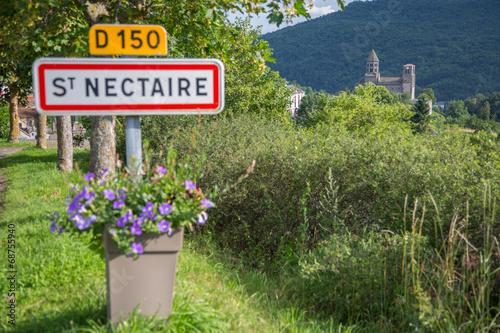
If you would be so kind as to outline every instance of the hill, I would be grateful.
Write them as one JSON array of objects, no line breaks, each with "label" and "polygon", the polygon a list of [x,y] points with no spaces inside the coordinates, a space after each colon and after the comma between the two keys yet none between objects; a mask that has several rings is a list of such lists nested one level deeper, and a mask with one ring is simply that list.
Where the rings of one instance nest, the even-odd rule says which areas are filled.
[{"label": "hill", "polygon": [[380,60],[381,76],[401,76],[403,64],[413,63],[416,67],[417,96],[425,88],[433,88],[439,100],[465,99],[478,93],[488,94],[500,90],[500,81],[496,78],[500,65],[500,2],[496,0],[377,0],[368,2],[354,2],[348,5],[343,12],[335,12],[316,19],[279,30],[262,36],[274,50],[275,64],[268,65],[290,81],[295,80],[301,85],[334,93],[347,88],[352,89],[356,83],[364,77],[366,60],[372,48],[375,49]]}]

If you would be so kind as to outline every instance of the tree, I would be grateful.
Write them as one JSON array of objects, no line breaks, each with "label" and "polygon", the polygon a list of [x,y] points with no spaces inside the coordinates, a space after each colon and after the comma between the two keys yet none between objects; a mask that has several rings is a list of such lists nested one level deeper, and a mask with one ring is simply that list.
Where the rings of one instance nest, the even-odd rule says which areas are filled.
[{"label": "tree", "polygon": [[42,149],[46,149],[47,147],[47,143],[46,136],[47,132],[46,129],[47,121],[47,117],[39,114],[37,114],[36,118],[37,138],[36,136],[37,142],[37,147],[38,147]]},{"label": "tree", "polygon": [[401,103],[406,104],[411,104],[411,97],[410,93],[406,92],[408,93],[404,93],[400,95],[399,94],[399,99]]},{"label": "tree", "polygon": [[[82,29],[87,27],[83,24],[78,9],[72,1],[54,0],[20,0],[8,2],[0,7],[0,17],[3,23],[0,29],[0,57],[1,63],[0,82],[9,86],[9,94],[11,121],[11,133],[9,141],[18,141],[18,121],[17,108],[18,100],[24,101],[26,96],[30,91],[31,83],[31,65],[35,58],[43,56],[69,56],[77,54],[85,49],[86,45],[82,40]],[[71,149],[58,150],[58,167],[67,171],[71,170],[73,154]],[[65,126],[58,126],[58,140],[63,140],[72,146],[72,138],[71,127]],[[45,117],[38,117],[38,132],[37,145],[42,148],[46,146],[44,133]],[[59,119],[61,124],[65,123],[63,119]],[[64,129],[70,133],[59,132]],[[58,142],[58,147],[61,147],[61,142]]]},{"label": "tree", "polygon": [[307,93],[302,99],[298,110],[297,111],[297,121],[300,123],[307,123],[307,120],[312,116],[314,112],[318,111],[321,112],[326,107],[332,105],[333,99],[330,95],[325,92],[320,92],[311,94],[307,95]]},{"label": "tree", "polygon": [[464,102],[460,100],[455,100],[457,101],[452,101],[448,106],[446,113],[446,115],[456,119],[466,116],[469,116],[469,113],[467,109],[464,104]]},{"label": "tree", "polygon": [[435,96],[434,92],[432,88],[424,88],[422,94],[420,95],[424,95],[427,99],[428,100],[433,102],[433,104],[436,103],[437,100]]},{"label": "tree", "polygon": [[20,100],[22,104],[26,104],[26,97],[30,90],[31,82],[31,64],[34,59],[34,52],[25,48],[22,38],[18,38],[22,35],[24,29],[25,23],[18,7],[18,3],[14,1],[9,1],[0,5],[0,16],[2,23],[0,26],[0,86],[7,86],[8,88],[4,97],[8,100],[10,119],[10,129],[8,138],[8,142],[18,143],[19,139],[19,127],[18,106]]},{"label": "tree", "polygon": [[483,105],[483,106],[480,107],[477,113],[478,118],[485,120],[489,120],[490,118],[490,105],[488,101],[485,101]]},{"label": "tree", "polygon": [[412,111],[414,114],[411,119],[411,121],[416,124],[415,128],[417,132],[424,132],[428,129],[430,118],[430,107],[426,98],[427,97],[420,95],[417,102],[412,108]]},{"label": "tree", "polygon": [[[73,168],[73,149],[71,123],[71,116],[61,116],[57,118],[57,127],[58,139],[57,143],[58,147],[58,168],[63,171],[70,172]],[[69,155],[72,158],[68,158]]]},{"label": "tree", "polygon": [[389,92],[388,89],[382,86],[378,86],[371,83],[366,83],[365,86],[373,86],[369,89],[358,89],[354,91],[354,93],[362,96],[367,93],[372,94],[377,102],[383,104],[395,104],[400,102],[400,98],[397,94]]}]

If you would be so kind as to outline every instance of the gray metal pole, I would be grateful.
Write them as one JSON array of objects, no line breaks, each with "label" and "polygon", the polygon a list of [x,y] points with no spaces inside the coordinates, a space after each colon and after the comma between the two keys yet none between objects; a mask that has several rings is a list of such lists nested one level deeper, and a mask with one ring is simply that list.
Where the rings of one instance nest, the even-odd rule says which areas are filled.
[{"label": "gray metal pole", "polygon": [[125,131],[126,137],[126,156],[127,166],[132,172],[133,170],[136,174],[141,172],[140,167],[142,163],[142,148],[141,133],[140,116],[125,116],[126,123],[126,127]]}]

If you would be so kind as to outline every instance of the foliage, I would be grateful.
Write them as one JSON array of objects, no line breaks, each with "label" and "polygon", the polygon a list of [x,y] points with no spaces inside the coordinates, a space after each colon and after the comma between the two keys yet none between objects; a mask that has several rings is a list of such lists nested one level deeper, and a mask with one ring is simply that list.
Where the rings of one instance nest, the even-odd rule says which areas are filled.
[{"label": "foliage", "polygon": [[0,85],[10,85],[15,84],[18,88],[22,102],[31,91],[31,65],[34,59],[43,55],[64,56],[70,56],[83,53],[87,47],[86,38],[88,26],[84,21],[83,17],[74,1],[59,1],[45,0],[39,1],[21,0],[9,2],[0,8],[0,17],[4,23],[0,28],[0,57],[1,61],[0,74]]},{"label": "foliage", "polygon": [[5,105],[0,105],[0,138],[3,139],[7,139],[9,135],[10,126],[9,107]]},{"label": "foliage", "polygon": [[490,118],[490,106],[488,101],[485,101],[483,105],[478,110],[477,114],[478,118],[488,121]]},{"label": "foliage", "polygon": [[468,110],[472,114],[478,114],[480,109],[488,103],[490,114],[492,119],[500,120],[500,92],[493,92],[487,97],[482,94],[478,94],[471,98],[467,98],[464,102]]},{"label": "foliage", "polygon": [[347,129],[352,130],[379,126],[383,124],[390,124],[401,123],[402,128],[408,128],[402,121],[408,120],[411,114],[408,110],[407,106],[399,102],[395,94],[390,94],[386,88],[370,84],[364,86],[358,86],[352,93],[346,92],[341,93],[339,97],[333,98],[325,108],[317,110],[312,114],[308,118],[304,123],[307,127],[318,124],[327,124],[331,125],[336,124],[346,126]]},{"label": "foliage", "polygon": [[189,167],[186,162],[177,164],[175,151],[170,150],[167,156],[166,167],[159,166],[152,171],[147,168],[144,176],[140,174],[136,175],[126,172],[108,177],[106,169],[97,179],[94,173],[87,174],[84,179],[88,184],[82,186],[81,192],[78,184],[72,186],[71,194],[68,198],[68,206],[66,212],[60,215],[57,211],[50,217],[52,220],[51,231],[61,233],[67,231],[75,232],[84,231],[90,232],[97,242],[101,241],[103,232],[109,232],[118,248],[124,253],[135,257],[143,252],[142,244],[135,242],[135,237],[143,233],[159,234],[166,233],[170,236],[175,229],[188,226],[192,228],[192,222],[202,226],[206,222],[208,215],[205,210],[214,206],[191,180],[195,180]]},{"label": "foliage", "polygon": [[432,88],[427,88],[423,89],[421,96],[423,95],[426,99],[426,100],[431,101],[435,104],[437,100],[435,96],[434,92]]},{"label": "foliage", "polygon": [[449,104],[445,114],[453,118],[459,118],[470,115],[466,107],[465,106],[463,101],[459,100],[455,101],[453,101]]},{"label": "foliage", "polygon": [[439,110],[433,109],[432,113],[429,118],[430,126],[434,131],[439,130],[443,130],[446,122],[446,119],[442,114],[439,109],[439,108],[435,107]]},{"label": "foliage", "polygon": [[[469,98],[464,101],[452,101],[445,110],[445,114],[447,117],[446,122],[449,124],[453,124],[475,130],[490,131],[500,133],[500,122],[496,121],[496,111],[500,105],[500,93],[494,92],[488,98],[481,94],[477,94],[473,99]],[[492,103],[493,107],[490,107],[490,102]]]},{"label": "foliage", "polygon": [[226,63],[225,86],[225,106],[221,116],[234,116],[250,112],[259,115],[268,119],[278,117],[285,119],[289,118],[288,110],[291,92],[286,86],[286,81],[279,76],[277,72],[272,72],[265,64],[265,59],[269,57],[271,53],[267,44],[263,41],[256,42],[260,30],[251,28],[248,21],[238,21],[233,24],[228,23],[224,30],[231,34],[234,41],[225,56],[231,59]]},{"label": "foliage", "polygon": [[333,98],[327,93],[323,91],[323,92],[306,94],[302,99],[298,110],[296,118],[299,123],[307,122],[313,115],[315,111],[321,112],[326,106],[331,106],[333,102]]},{"label": "foliage", "polygon": [[[271,69],[279,72],[281,76],[317,90],[324,89],[330,93],[351,89],[363,78],[365,61],[373,47],[380,58],[381,76],[401,76],[403,65],[410,63],[416,65],[416,97],[420,94],[423,88],[432,88],[439,100],[464,99],[479,92],[486,94],[500,90],[500,82],[495,78],[496,69],[500,67],[500,44],[497,37],[500,3],[495,0],[486,0],[472,4],[466,0],[443,0],[438,2],[430,0],[411,0],[405,1],[380,0],[376,1],[353,1],[341,12],[336,12],[264,35],[262,38],[270,43],[276,63],[270,65]],[[296,52],[299,46],[301,55]]]},{"label": "foliage", "polygon": [[427,131],[430,119],[430,108],[428,103],[426,97],[421,95],[418,99],[417,103],[412,107],[413,115],[411,121],[415,123],[416,127],[415,128],[417,132],[423,132]]},{"label": "foliage", "polygon": [[[301,286],[295,290],[309,295],[306,300],[307,307],[324,315],[333,314],[344,322],[355,317],[365,320],[372,320],[379,316],[389,316],[398,311],[398,303],[405,291],[405,282],[401,272],[401,265],[409,254],[411,239],[406,235],[393,235],[388,232],[367,232],[359,236],[348,232],[333,234],[319,244],[316,250],[304,256],[300,261],[300,268],[303,279]],[[414,246],[425,245],[425,240],[416,238]]]},{"label": "foliage", "polygon": [[[256,161],[252,174],[235,188],[219,196],[216,208],[211,215],[214,222],[199,232],[199,236],[239,258],[239,262],[275,277],[282,288],[279,294],[310,313],[329,317],[338,314],[335,320],[376,322],[395,331],[422,330],[431,332],[444,325],[452,329],[474,321],[474,316],[482,316],[481,325],[494,327],[500,285],[496,282],[498,270],[497,252],[482,246],[488,241],[487,228],[496,236],[500,230],[498,219],[492,218],[500,212],[497,204],[484,205],[485,183],[493,201],[498,202],[500,171],[500,144],[494,135],[486,133],[469,134],[436,130],[432,135],[413,134],[409,122],[396,117],[390,121],[377,118],[377,107],[392,107],[395,114],[400,105],[379,105],[361,92],[352,96],[340,96],[343,105],[350,106],[351,120],[360,120],[359,126],[353,126],[353,122],[319,122],[313,126],[294,128],[280,121],[263,119],[249,113],[234,118],[200,119],[199,123],[188,123],[167,138],[158,131],[147,136],[157,143],[158,152],[173,144],[180,154],[206,154],[207,158],[195,164],[203,187],[228,183]],[[490,257],[489,275],[482,281],[479,275],[460,276],[461,272],[477,273],[463,260],[480,254],[475,249]],[[486,287],[469,292],[480,281],[491,290],[488,311],[480,301]],[[460,316],[448,317],[455,305],[459,304]],[[377,126],[364,121],[369,109]],[[462,245],[448,247],[448,240],[453,237]],[[447,281],[456,281],[451,291]],[[480,303],[484,310],[472,310]],[[363,104],[376,103],[371,109]],[[444,248],[455,252],[437,252]]]}]

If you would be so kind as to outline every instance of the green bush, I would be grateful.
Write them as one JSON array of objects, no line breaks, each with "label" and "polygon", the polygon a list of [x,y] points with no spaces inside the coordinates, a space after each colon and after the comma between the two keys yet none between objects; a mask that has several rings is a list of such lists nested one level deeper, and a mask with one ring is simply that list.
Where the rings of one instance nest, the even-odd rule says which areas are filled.
[{"label": "green bush", "polygon": [[390,98],[392,95],[384,88],[369,84],[365,86],[357,86],[353,93],[348,92],[344,92],[335,98],[331,98],[328,102],[322,104],[323,107],[317,109],[302,122],[306,126],[327,125],[341,125],[345,127],[349,130],[364,130],[373,127],[384,126],[388,124],[398,124],[398,127],[407,128],[411,125],[407,122],[413,114],[409,111],[409,106]]},{"label": "green bush", "polygon": [[10,129],[10,118],[9,109],[8,105],[4,105],[0,104],[0,138],[4,139],[8,138],[9,133]]},{"label": "green bush", "polygon": [[[197,186],[204,188],[218,185],[223,188],[206,228],[194,231],[203,234],[203,238],[240,257],[242,263],[267,271],[290,274],[284,266],[300,275],[287,281],[286,296],[310,312],[334,316],[351,323],[358,320],[380,320],[396,331],[421,330],[435,331],[439,327],[455,329],[481,315],[480,323],[468,327],[477,327],[494,322],[499,309],[482,304],[484,297],[474,289],[481,282],[485,287],[480,290],[489,290],[488,301],[497,307],[500,285],[495,282],[498,276],[498,251],[483,251],[491,260],[489,278],[483,283],[481,270],[470,265],[470,257],[479,258],[489,235],[500,234],[499,212],[500,186],[500,141],[494,134],[481,131],[476,134],[438,130],[425,134],[413,134],[406,107],[398,103],[380,105],[369,96],[343,94],[335,100],[337,113],[327,107],[317,122],[297,127],[286,121],[249,113],[237,116],[177,117],[144,117],[143,135],[155,149],[155,158],[161,160],[168,147],[173,146],[181,156],[191,154],[199,176]],[[419,239],[417,250],[404,243],[408,234]],[[468,270],[475,275],[467,280],[462,279],[461,273]],[[460,316],[447,318],[446,313],[460,313]],[[480,310],[470,310],[476,304],[483,306]],[[489,204],[485,204],[485,193],[489,193]]]},{"label": "green bush", "polygon": [[[312,248],[337,228],[335,222],[339,215],[349,229],[358,232],[367,228],[374,230],[387,229],[395,232],[408,229],[404,222],[404,211],[411,209],[416,200],[426,204],[426,223],[422,229],[434,245],[440,233],[446,233],[450,225],[442,221],[451,221],[457,211],[460,219],[467,213],[478,222],[468,227],[476,242],[481,241],[483,214],[481,207],[484,182],[491,181],[492,191],[497,197],[500,192],[500,159],[498,142],[485,133],[479,136],[450,132],[439,133],[434,136],[412,134],[406,123],[388,122],[355,131],[342,125],[322,124],[310,129],[292,127],[289,123],[248,115],[243,115],[237,118],[202,118],[199,124],[196,118],[163,118],[142,133],[155,146],[156,151],[165,150],[172,144],[181,155],[191,153],[198,162],[197,173],[204,174],[199,183],[203,187],[234,183],[256,160],[256,166],[248,178],[221,196],[212,215],[211,231],[220,245],[252,260],[257,265],[264,265],[273,259],[293,252],[302,243],[300,233],[305,227],[305,248]],[[332,200],[337,200],[339,214],[324,208],[333,206]],[[327,196],[331,189],[330,182],[338,189],[335,198]],[[419,205],[420,214],[424,205]]]}]

